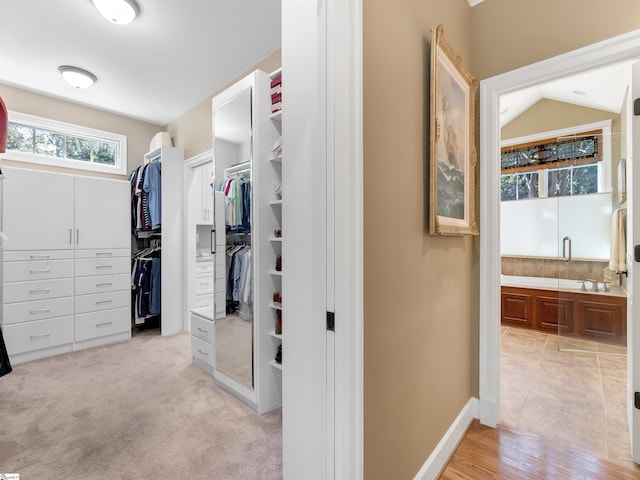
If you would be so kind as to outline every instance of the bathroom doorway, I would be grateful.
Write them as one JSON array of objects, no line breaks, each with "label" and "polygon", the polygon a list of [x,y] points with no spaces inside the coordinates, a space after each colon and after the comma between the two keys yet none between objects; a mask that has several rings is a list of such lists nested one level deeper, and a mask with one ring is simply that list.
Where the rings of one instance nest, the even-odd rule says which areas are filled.
[{"label": "bathroom doorway", "polygon": [[[523,340],[521,348],[529,349],[530,355],[542,361],[547,350],[556,354],[568,353],[562,357],[572,358],[571,363],[578,365],[589,355],[594,361],[590,371],[594,374],[590,384],[581,383],[585,378],[573,376],[568,380],[551,374],[559,372],[544,372],[545,380],[556,382],[556,386],[574,383],[579,387],[560,403],[567,405],[586,398],[585,391],[592,386],[604,396],[605,383],[615,390],[622,391],[624,395],[616,400],[620,411],[617,420],[622,426],[626,425],[628,397],[626,390],[626,375],[620,376],[620,369],[625,370],[626,362],[623,350],[607,351],[607,342],[587,343],[577,343],[571,348],[559,348],[558,339],[571,337],[563,334],[528,331],[509,326],[501,329],[500,322],[501,303],[500,290],[502,267],[500,260],[500,232],[499,220],[486,222],[487,218],[500,218],[500,170],[497,165],[487,166],[487,159],[500,157],[500,129],[496,124],[496,120],[503,109],[498,102],[500,95],[537,84],[588,71],[602,69],[620,61],[637,58],[640,52],[622,46],[623,53],[613,61],[610,46],[604,41],[602,45],[594,46],[592,51],[567,54],[563,60],[556,58],[491,79],[481,84],[481,93],[485,101],[481,115],[484,141],[481,159],[481,183],[486,190],[481,195],[481,218],[485,218],[483,222],[484,245],[481,245],[481,339],[480,410],[481,421],[489,425],[500,423],[501,390],[509,391],[499,388],[501,373],[501,342],[505,353],[514,354],[516,340]],[[555,422],[548,413],[558,411],[557,405],[549,405],[546,411],[538,405],[538,409],[547,424]],[[564,309],[560,293],[556,302],[556,328],[566,327],[557,311]],[[604,369],[615,366],[619,368],[613,380],[602,375]],[[541,392],[538,385],[532,386],[536,373],[529,372],[528,378],[530,382],[527,391]],[[600,411],[606,423],[606,415],[613,416],[607,409],[602,398]],[[608,453],[608,444],[615,441],[603,439],[599,449]],[[562,370],[558,359],[547,358],[549,364],[555,366],[556,370]],[[562,243],[560,245],[555,256],[562,257]],[[517,371],[523,364],[510,367],[512,371]],[[597,287],[603,289],[604,278]],[[633,361],[633,355],[630,351],[629,359]],[[626,102],[628,114],[630,103]],[[620,158],[611,158],[616,163]],[[629,365],[633,367],[634,362],[630,360]],[[528,399],[534,407],[535,401]],[[587,217],[583,211],[580,216]],[[615,44],[615,39],[608,43]]]},{"label": "bathroom doorway", "polygon": [[[630,64],[621,64],[517,91],[501,97],[501,178],[500,193],[501,217],[501,293],[500,424],[532,432],[561,445],[624,464],[631,464],[626,415],[626,304],[624,251],[615,253],[615,263],[611,258],[611,245],[624,239],[613,239],[612,219],[624,220],[626,201],[618,191],[616,162],[626,156],[625,114]],[[617,255],[623,255],[620,267]]]}]

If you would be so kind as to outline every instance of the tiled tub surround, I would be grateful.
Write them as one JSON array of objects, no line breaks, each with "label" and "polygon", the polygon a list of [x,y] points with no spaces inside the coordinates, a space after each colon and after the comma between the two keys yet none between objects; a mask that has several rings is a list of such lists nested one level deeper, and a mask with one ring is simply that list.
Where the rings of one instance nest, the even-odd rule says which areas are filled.
[{"label": "tiled tub surround", "polygon": [[620,285],[620,280],[619,275],[608,269],[608,261],[582,260],[573,260],[568,264],[557,258],[527,257],[503,256],[501,258],[502,274],[512,276],[559,278],[575,280],[592,279],[602,282],[607,281],[612,285]]},{"label": "tiled tub surround", "polygon": [[634,470],[631,460],[627,422],[626,395],[626,348],[572,339],[574,351],[558,350],[559,336],[510,327],[502,327],[501,348],[501,371],[500,424],[521,428],[535,433],[565,449],[574,449],[585,454],[607,459]]}]

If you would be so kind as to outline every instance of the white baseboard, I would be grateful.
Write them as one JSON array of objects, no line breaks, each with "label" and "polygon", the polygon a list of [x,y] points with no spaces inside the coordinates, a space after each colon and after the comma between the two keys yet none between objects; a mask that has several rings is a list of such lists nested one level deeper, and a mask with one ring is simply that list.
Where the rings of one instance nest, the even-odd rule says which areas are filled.
[{"label": "white baseboard", "polygon": [[417,474],[413,480],[436,480],[460,442],[473,419],[479,417],[479,400],[476,398],[471,398],[454,421]]}]

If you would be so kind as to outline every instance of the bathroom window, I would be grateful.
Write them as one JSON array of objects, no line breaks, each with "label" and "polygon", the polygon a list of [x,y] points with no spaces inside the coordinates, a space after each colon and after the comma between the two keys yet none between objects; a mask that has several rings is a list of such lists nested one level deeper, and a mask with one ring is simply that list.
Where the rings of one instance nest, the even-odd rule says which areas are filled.
[{"label": "bathroom window", "polygon": [[548,183],[547,185],[548,197],[557,196],[578,195],[598,192],[598,165],[595,163],[591,164],[574,166],[556,169],[548,169],[547,174]]},{"label": "bathroom window", "polygon": [[534,135],[511,140],[511,144],[503,144],[501,155],[501,200],[505,201],[587,194],[611,191],[611,121]]},{"label": "bathroom window", "polygon": [[126,136],[94,129],[15,112],[9,112],[9,122],[7,136],[7,159],[32,163],[118,174],[127,174],[126,144]]},{"label": "bathroom window", "polygon": [[525,172],[523,173],[518,173],[502,175],[501,180],[501,200],[514,200],[536,198],[539,196],[539,172]]}]

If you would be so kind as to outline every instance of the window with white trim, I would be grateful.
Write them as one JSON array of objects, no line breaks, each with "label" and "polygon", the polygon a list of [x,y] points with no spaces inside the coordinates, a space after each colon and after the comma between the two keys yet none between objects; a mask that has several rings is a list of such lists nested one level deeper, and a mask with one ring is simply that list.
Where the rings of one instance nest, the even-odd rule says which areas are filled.
[{"label": "window with white trim", "polygon": [[9,112],[9,122],[7,136],[6,158],[10,160],[77,169],[96,171],[104,173],[127,174],[127,137],[123,135],[16,112]]}]

